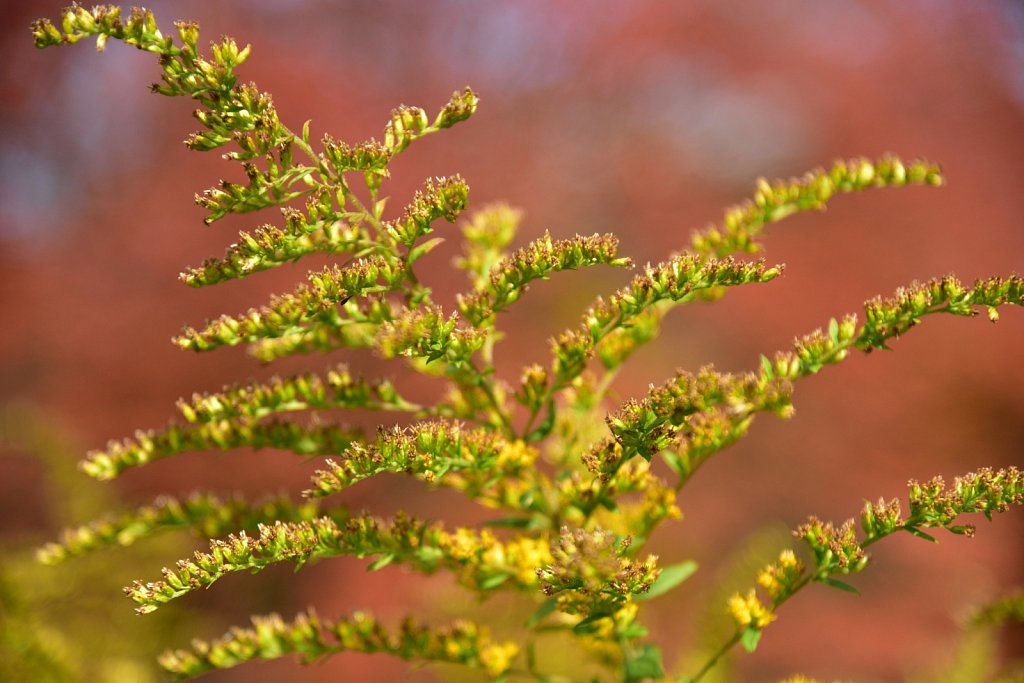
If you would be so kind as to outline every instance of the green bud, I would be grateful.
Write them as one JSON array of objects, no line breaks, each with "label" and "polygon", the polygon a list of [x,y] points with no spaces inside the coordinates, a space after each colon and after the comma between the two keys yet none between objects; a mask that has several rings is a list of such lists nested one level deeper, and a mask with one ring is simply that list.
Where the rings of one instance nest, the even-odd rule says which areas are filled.
[{"label": "green bud", "polygon": [[839,327],[839,339],[846,341],[853,339],[856,333],[856,325],[857,319],[855,315],[847,315],[842,320]]},{"label": "green bud", "polygon": [[521,386],[518,398],[522,404],[532,409],[537,409],[541,407],[541,403],[546,393],[548,378],[547,372],[541,365],[532,365],[524,369],[521,379]]},{"label": "green bud", "polygon": [[198,24],[191,22],[187,22],[179,21],[174,24],[178,32],[179,38],[183,44],[190,48],[193,55],[198,53],[197,45],[199,36],[199,29]]},{"label": "green bud", "polygon": [[37,48],[43,48],[64,43],[64,38],[58,29],[48,20],[41,19],[32,24],[32,30],[34,38],[34,43]]},{"label": "green bud", "polygon": [[891,178],[893,183],[901,185],[906,183],[907,177],[906,169],[900,160],[895,158],[889,160],[890,166],[891,166],[890,171]]},{"label": "green bud", "polygon": [[62,28],[64,32],[68,36],[69,42],[76,42],[70,38],[72,38],[72,34],[76,33],[78,27],[76,19],[76,14],[74,9],[69,9],[62,15]]},{"label": "green bud", "polygon": [[90,33],[94,32],[98,28],[92,14],[84,8],[76,5],[69,9],[65,16],[64,30],[69,33],[73,31],[77,32]]},{"label": "green bud", "polygon": [[439,128],[448,128],[459,122],[467,119],[476,111],[479,100],[475,93],[468,87],[462,92],[455,91],[449,101],[438,115],[434,125]]},{"label": "green bud", "polygon": [[875,177],[875,170],[873,165],[869,162],[863,159],[858,165],[856,173],[856,181],[863,186],[869,185]]}]

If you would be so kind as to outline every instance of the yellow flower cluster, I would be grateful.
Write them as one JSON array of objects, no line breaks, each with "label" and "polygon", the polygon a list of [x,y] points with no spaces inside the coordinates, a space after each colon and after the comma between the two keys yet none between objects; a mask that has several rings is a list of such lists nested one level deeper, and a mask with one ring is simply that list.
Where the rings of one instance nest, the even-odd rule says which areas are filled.
[{"label": "yellow flower cluster", "polygon": [[728,601],[728,612],[741,628],[751,627],[762,628],[775,620],[776,615],[759,600],[754,589],[750,589],[745,597],[736,592]]},{"label": "yellow flower cluster", "polygon": [[517,471],[525,468],[532,467],[538,456],[538,453],[536,449],[528,445],[521,439],[505,442],[500,449],[496,463],[499,469],[503,471],[507,469]]},{"label": "yellow flower cluster", "polygon": [[553,562],[549,541],[526,537],[516,538],[504,543],[488,530],[477,531],[467,528],[460,528],[440,541],[441,546],[452,558],[466,566],[465,577],[469,577],[470,582],[486,581],[488,577],[502,574],[512,577],[520,586],[532,586],[538,582],[537,569]]},{"label": "yellow flower cluster", "polygon": [[516,644],[509,642],[492,644],[484,648],[479,652],[478,657],[481,664],[490,676],[497,677],[511,669],[514,659],[518,656],[520,649]]},{"label": "yellow flower cluster", "polygon": [[777,563],[769,565],[762,569],[757,578],[757,583],[767,590],[773,601],[787,592],[790,587],[801,577],[804,571],[804,566],[791,549],[781,551]]}]

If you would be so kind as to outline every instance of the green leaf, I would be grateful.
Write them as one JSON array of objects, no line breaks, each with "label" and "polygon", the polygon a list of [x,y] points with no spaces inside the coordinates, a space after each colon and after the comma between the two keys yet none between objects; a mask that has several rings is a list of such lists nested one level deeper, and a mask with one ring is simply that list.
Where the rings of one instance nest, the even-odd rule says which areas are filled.
[{"label": "green leaf", "polygon": [[762,630],[754,627],[748,627],[742,634],[740,638],[740,643],[746,652],[753,653],[757,647],[762,635]]},{"label": "green leaf", "polygon": [[646,593],[634,594],[634,600],[648,600],[666,593],[686,580],[697,571],[698,565],[695,561],[689,560],[671,566],[665,567]]},{"label": "green leaf", "polygon": [[376,571],[384,567],[393,562],[396,556],[392,553],[390,553],[380,557],[367,567],[368,572]]},{"label": "green leaf", "polygon": [[546,413],[544,418],[540,425],[529,434],[524,437],[524,441],[529,442],[539,441],[549,435],[553,428],[555,422],[556,412],[555,401],[553,399],[549,400],[545,409]]},{"label": "green leaf", "polygon": [[624,638],[631,640],[646,637],[649,633],[649,629],[635,622],[623,628],[620,635]]},{"label": "green leaf", "polygon": [[546,617],[555,611],[557,604],[557,597],[551,597],[542,604],[526,622],[526,626],[531,628],[535,626],[539,623]]},{"label": "green leaf", "polygon": [[423,546],[418,549],[415,555],[422,562],[428,565],[432,565],[437,563],[444,557],[444,553],[441,549],[427,546]]},{"label": "green leaf", "polygon": [[828,335],[830,340],[834,343],[839,343],[839,323],[835,318],[831,318],[829,322],[828,329]]},{"label": "green leaf", "polygon": [[913,535],[933,543],[938,543],[938,540],[929,534],[916,527],[908,526],[904,529]]},{"label": "green leaf", "polygon": [[770,380],[775,379],[775,370],[774,365],[768,357],[762,354],[760,357],[760,364],[765,377]]},{"label": "green leaf", "polygon": [[651,678],[658,679],[663,678],[665,674],[663,668],[661,652],[656,646],[647,644],[638,656],[627,658],[625,662],[625,680],[629,683]]},{"label": "green leaf", "polygon": [[415,262],[438,246],[445,241],[443,237],[435,237],[420,244],[410,250],[408,257],[408,262],[411,264]]},{"label": "green leaf", "polygon": [[830,577],[826,577],[821,580],[825,585],[847,592],[857,595],[860,595],[859,591],[851,585]]},{"label": "green leaf", "polygon": [[669,467],[677,476],[682,477],[686,474],[684,466],[682,461],[676,453],[669,451],[662,451],[661,456]]},{"label": "green leaf", "polygon": [[509,517],[507,518],[500,518],[487,521],[483,523],[483,526],[490,527],[517,528],[527,528],[531,526],[532,518],[522,517]]},{"label": "green leaf", "polygon": [[495,588],[508,580],[512,576],[507,573],[500,573],[491,576],[483,580],[480,585],[481,589],[488,590]]},{"label": "green leaf", "polygon": [[610,614],[602,612],[598,612],[590,615],[579,622],[573,627],[573,632],[577,634],[587,634],[596,632],[599,627],[596,622],[610,617]]}]

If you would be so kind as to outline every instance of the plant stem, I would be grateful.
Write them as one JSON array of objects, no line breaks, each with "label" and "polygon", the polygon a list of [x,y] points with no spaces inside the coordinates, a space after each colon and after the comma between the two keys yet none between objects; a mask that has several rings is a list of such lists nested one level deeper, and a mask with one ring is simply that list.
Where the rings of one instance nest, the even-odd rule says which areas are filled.
[{"label": "plant stem", "polygon": [[693,677],[684,677],[680,679],[683,683],[698,683],[741,638],[741,632],[737,631],[733,636],[720,647]]},{"label": "plant stem", "polygon": [[[517,435],[509,417],[506,413],[501,403],[499,402],[492,383],[488,382],[485,373],[479,369],[471,359],[467,363],[474,377],[474,385],[482,389],[488,401],[492,408],[492,414],[497,416],[500,422],[506,436],[514,440]],[[494,370],[489,367],[488,370]]]}]

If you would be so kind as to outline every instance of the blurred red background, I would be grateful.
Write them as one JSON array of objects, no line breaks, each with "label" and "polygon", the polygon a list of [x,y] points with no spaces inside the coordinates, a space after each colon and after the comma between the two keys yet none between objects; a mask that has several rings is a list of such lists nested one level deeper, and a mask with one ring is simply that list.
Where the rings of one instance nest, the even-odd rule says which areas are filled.
[{"label": "blurred red background", "polygon": [[[903,284],[953,272],[963,280],[1024,271],[1024,234],[1020,217],[1024,170],[1024,11],[1017,2],[742,3],[718,2],[272,2],[153,2],[159,20],[197,19],[207,40],[227,33],[255,48],[241,75],[271,92],[286,124],[353,141],[379,136],[392,106],[406,102],[435,112],[451,92],[469,83],[482,97],[472,121],[419,142],[395,162],[388,190],[397,209],[428,176],[460,173],[470,182],[472,206],[503,199],[527,212],[518,247],[547,228],[556,237],[612,231],[637,263],[661,260],[727,206],[749,196],[757,176],[788,177],[846,156],[894,153],[943,163],[947,187],[877,191],[834,199],[827,213],[796,216],[770,229],[765,257],[788,265],[784,278],[672,314],[663,338],[634,360],[617,385],[622,398],[636,396],[678,367],[744,370],[794,338]],[[37,16],[57,17],[61,4],[33,0],[2,9],[3,101],[0,154],[1,401],[28,402],[86,447],[166,422],[178,397],[252,377],[325,367],[329,360],[312,357],[261,368],[239,349],[194,356],[167,343],[183,324],[241,311],[293,286],[316,261],[194,291],[177,281],[180,269],[222,252],[236,234],[277,216],[233,216],[206,229],[191,196],[223,177],[238,180],[238,167],[180,144],[194,126],[190,103],[148,94],[160,71],[151,56],[112,43],[100,56],[88,44],[37,52],[26,27]],[[907,479],[961,474],[983,466],[1021,465],[1024,439],[1024,310],[1006,310],[1001,321],[933,318],[893,345],[896,352],[854,358],[799,385],[793,422],[761,417],[748,438],[710,463],[680,499],[686,519],[663,528],[651,543],[667,562],[697,558],[701,574],[650,620],[670,666],[697,636],[684,618],[755,532],[798,525],[809,514],[839,521],[858,512],[865,498],[903,496]],[[954,646],[965,609],[1022,582],[1022,515],[1016,509],[981,527],[975,540],[943,535],[938,546],[898,537],[874,548],[875,566],[854,580],[863,598],[812,588],[785,609],[754,655],[736,657],[741,680],[773,681],[794,672],[861,681],[896,681],[939,664]],[[365,576],[363,562],[342,559],[290,574],[238,578],[192,599],[224,608],[237,624],[250,612],[277,610],[288,616],[311,602],[327,617],[366,607],[396,617],[421,590],[444,590],[441,579],[405,585],[399,569]],[[153,464],[113,484],[130,506],[162,493],[302,490],[312,465],[281,453],[204,454]],[[593,297],[626,283],[629,272],[563,274],[527,295],[508,317],[501,366],[510,380],[523,363],[548,360],[547,337],[572,323]],[[38,474],[14,457],[0,459],[0,534],[17,540],[56,532]],[[344,502],[387,516],[400,506],[433,517],[480,518],[456,500],[398,477],[350,490]],[[345,656],[306,671],[287,662],[209,676],[209,681],[334,680],[345,673],[383,682],[405,669],[384,659]],[[448,268],[459,242],[456,228],[444,226],[448,242],[430,257],[428,278],[443,303],[464,286]],[[378,360],[359,356],[369,376],[396,371]]]}]

